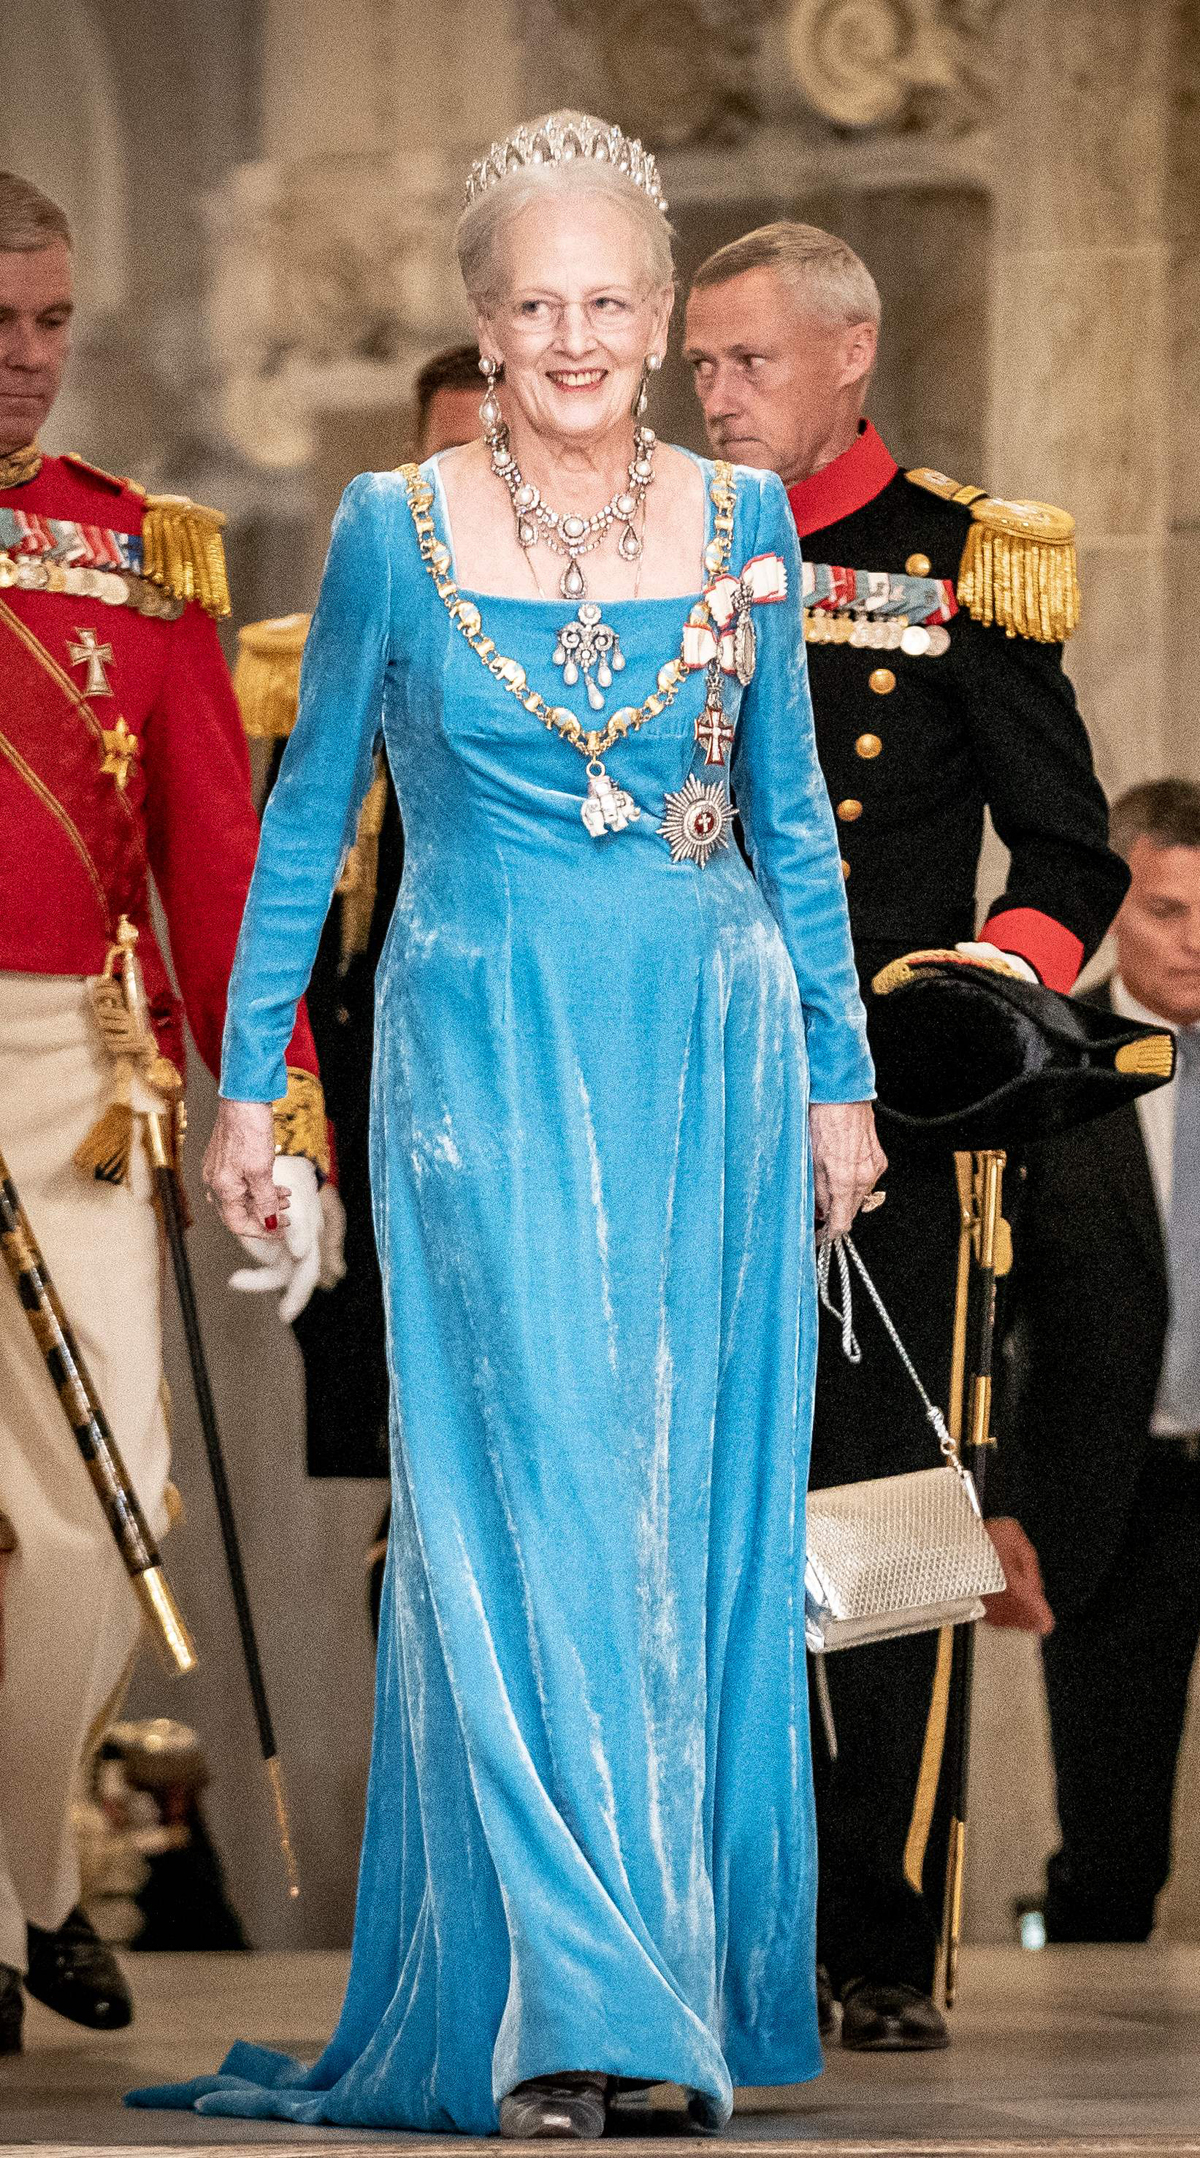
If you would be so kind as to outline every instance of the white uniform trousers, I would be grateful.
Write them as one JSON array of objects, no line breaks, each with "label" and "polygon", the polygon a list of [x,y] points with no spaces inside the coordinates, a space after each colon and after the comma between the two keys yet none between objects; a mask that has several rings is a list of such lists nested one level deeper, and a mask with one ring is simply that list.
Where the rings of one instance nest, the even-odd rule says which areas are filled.
[{"label": "white uniform trousers", "polygon": [[[81,1893],[71,1808],[81,1763],[121,1685],[139,1638],[140,1608],[7,1268],[0,1265],[0,1508],[12,1518],[19,1543],[6,1577],[5,1672],[0,1684],[0,1962],[24,1969],[26,1921],[52,1930],[61,1924]],[[0,1146],[154,1535],[164,1531],[168,1436],[163,1402],[160,1241],[144,1147],[135,1146],[131,1183],[114,1187],[86,1178],[73,1166],[73,1154],[112,1096],[112,1067],[100,1043],[86,984],[81,978],[0,973]]]}]

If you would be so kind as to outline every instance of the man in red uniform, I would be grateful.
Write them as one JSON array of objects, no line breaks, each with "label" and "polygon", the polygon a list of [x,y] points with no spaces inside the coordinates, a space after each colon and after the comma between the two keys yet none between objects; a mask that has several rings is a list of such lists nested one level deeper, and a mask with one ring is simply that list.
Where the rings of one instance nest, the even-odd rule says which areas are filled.
[{"label": "man in red uniform", "polygon": [[[147,1516],[163,1530],[169,1447],[162,1403],[159,1243],[138,1116],[177,1100],[183,1080],[183,1014],[207,1065],[217,1071],[228,976],[257,841],[243,733],[212,617],[228,611],[218,517],[179,498],[159,498],[70,457],[44,457],[35,439],[58,390],[71,336],[71,241],[62,211],[26,181],[0,172],[0,913],[0,1141]],[[0,1282],[0,1544],[9,1546],[0,1702],[0,2052],[20,2048],[24,1986],[46,2004],[93,2028],[127,2023],[132,2007],[119,1969],[82,1914],[70,1806],[81,1763],[110,1711],[137,1642],[138,1606],[8,1274]],[[288,1248],[290,1316],[316,1280],[325,1117],[311,1033],[302,1014],[289,1053],[289,1095],[276,1107],[281,1202],[251,1249]],[[154,1036],[141,1055],[113,1057],[104,1046],[92,993],[125,920],[136,928]],[[150,920],[152,879],[167,920],[177,996]]]}]

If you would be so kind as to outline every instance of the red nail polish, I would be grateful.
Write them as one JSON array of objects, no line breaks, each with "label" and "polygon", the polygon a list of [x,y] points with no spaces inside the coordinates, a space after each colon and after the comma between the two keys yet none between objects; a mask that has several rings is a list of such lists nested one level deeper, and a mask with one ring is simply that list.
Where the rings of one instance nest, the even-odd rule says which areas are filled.
[{"label": "red nail polish", "polygon": [[272,1214],[264,1218],[264,1226],[268,1232],[274,1232],[278,1226],[278,1214]]}]

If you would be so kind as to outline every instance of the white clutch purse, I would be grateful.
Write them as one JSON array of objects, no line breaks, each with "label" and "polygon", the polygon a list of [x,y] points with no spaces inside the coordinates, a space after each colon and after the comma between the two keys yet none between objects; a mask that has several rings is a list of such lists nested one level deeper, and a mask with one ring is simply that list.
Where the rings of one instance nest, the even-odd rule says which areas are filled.
[{"label": "white clutch purse", "polygon": [[[943,1466],[811,1492],[807,1499],[806,1640],[815,1654],[974,1621],[983,1615],[982,1597],[1004,1590],[1005,1576],[983,1522],[972,1477],[964,1467],[940,1410],[931,1402],[850,1238],[818,1252],[820,1301],[843,1326],[843,1350],[854,1363],[861,1357],[852,1329],[848,1252],[923,1402],[943,1457]],[[829,1289],[830,1266],[835,1256],[841,1279],[842,1309],[835,1307]]]}]

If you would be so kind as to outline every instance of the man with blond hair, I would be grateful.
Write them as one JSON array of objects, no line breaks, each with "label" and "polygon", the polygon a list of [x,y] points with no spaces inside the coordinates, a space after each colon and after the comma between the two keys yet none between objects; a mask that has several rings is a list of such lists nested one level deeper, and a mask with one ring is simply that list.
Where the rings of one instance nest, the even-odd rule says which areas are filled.
[{"label": "man with blond hair", "polygon": [[[880,296],[867,266],[841,239],[812,226],[780,221],[729,244],[700,266],[688,301],[685,349],[716,453],[779,474],[787,487],[804,555],[805,633],[820,757],[837,816],[863,993],[882,966],[913,949],[947,948],[1067,990],[1103,935],[1124,891],[1127,872],[1106,846],[1106,810],[1061,654],[1077,614],[1072,518],[1045,504],[1003,501],[925,466],[903,472],[863,412],[880,339]],[[861,2050],[925,2049],[947,2043],[946,2023],[933,2002],[941,1876],[935,1796],[944,1739],[943,1643],[925,1634],[828,1659],[837,1758],[816,1738],[821,1873],[819,1947],[841,2009],[842,2044]],[[959,1207],[952,1156],[916,1158],[887,1126],[888,1206],[857,1224],[856,1241],[930,1393],[948,1399]],[[861,1366],[846,1365],[831,1333],[819,1361],[812,1481],[822,1487],[934,1465],[927,1423],[889,1340],[863,1322]],[[989,1615],[1038,1632],[1051,1623],[1031,1545],[1013,1518],[990,1524],[1011,1586]],[[977,926],[975,895],[986,808],[1011,857],[1006,885]]]},{"label": "man with blond hair", "polygon": [[[257,843],[243,736],[213,617],[228,611],[219,516],[176,496],[158,498],[73,456],[45,455],[37,439],[58,392],[70,345],[73,261],[69,225],[60,207],[24,178],[0,171],[0,1066],[1,1146],[146,1515],[157,1533],[166,1526],[168,1436],[163,1399],[160,1248],[142,1122],[182,1100],[184,1015],[205,1062],[217,1070],[227,981]],[[21,2048],[24,1990],[74,2021],[99,2029],[128,2023],[132,2006],[121,1971],[82,1911],[71,1801],[89,1749],[102,1733],[137,1643],[139,1607],[14,1284],[0,1268],[0,1551],[5,1551],[0,1681],[0,2054]],[[289,1094],[275,1110],[281,1204],[251,1252],[280,1259],[284,1316],[294,1316],[316,1281],[320,1257],[317,1165],[327,1158],[324,1108],[307,1019],[301,1014],[289,1054]],[[135,1057],[108,1053],[95,990],[134,929],[150,1017]],[[152,883],[165,915],[177,994],[151,920]]]}]

